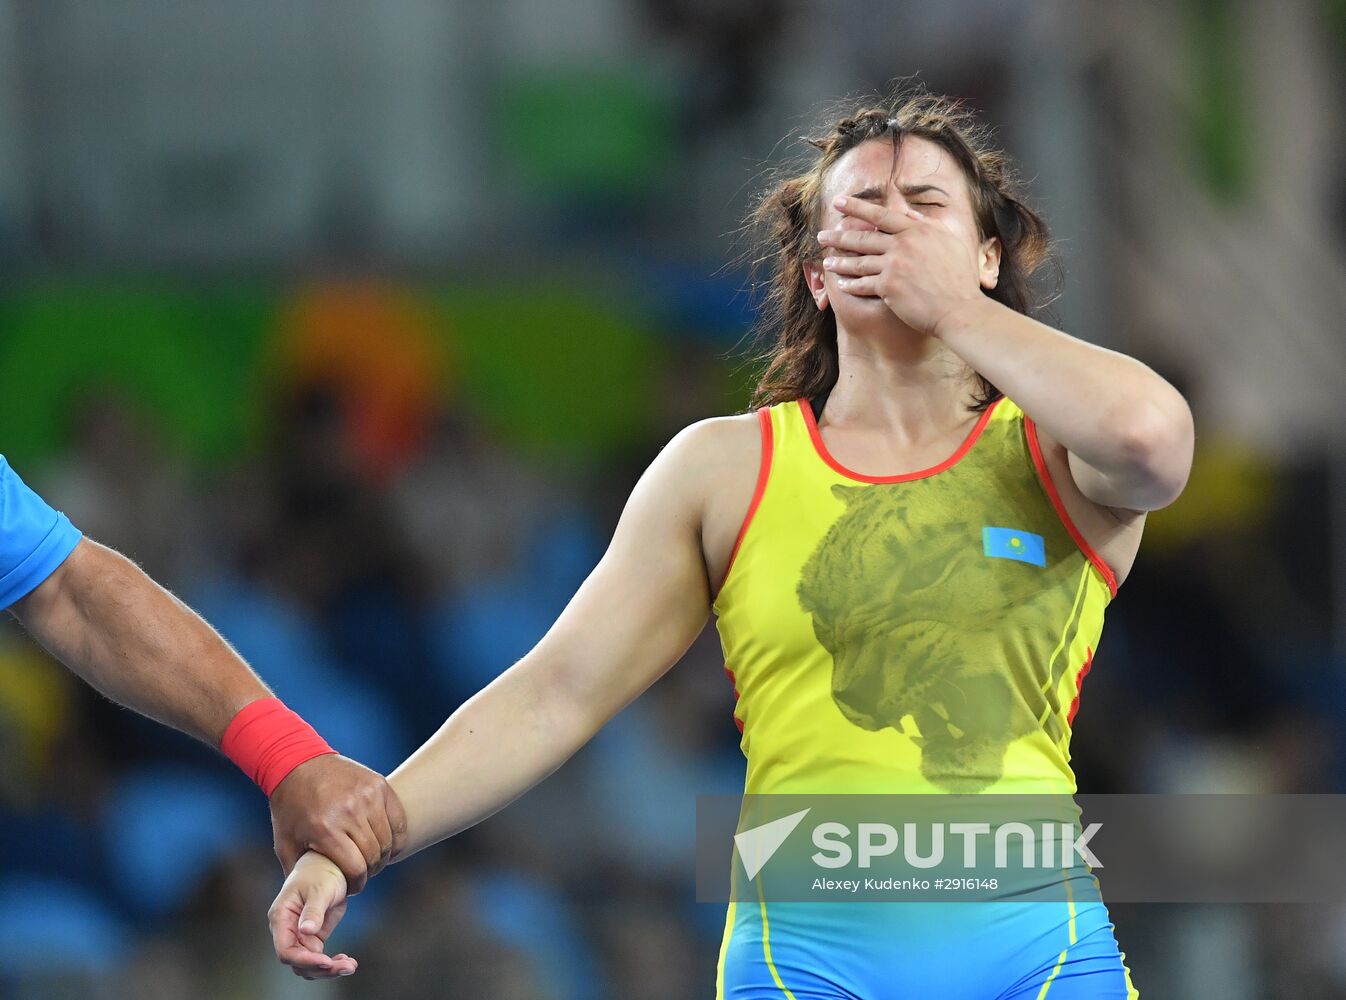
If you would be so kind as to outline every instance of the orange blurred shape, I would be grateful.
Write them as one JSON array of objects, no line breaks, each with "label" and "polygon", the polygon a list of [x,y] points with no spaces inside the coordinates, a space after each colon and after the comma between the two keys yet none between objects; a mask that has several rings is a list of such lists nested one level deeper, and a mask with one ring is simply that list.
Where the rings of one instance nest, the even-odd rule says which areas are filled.
[{"label": "orange blurred shape", "polygon": [[280,344],[285,367],[298,384],[324,384],[338,391],[346,405],[350,444],[366,472],[379,480],[393,476],[416,456],[429,431],[431,421],[446,387],[448,370],[443,337],[437,333],[431,311],[411,291],[389,283],[372,281],[327,282],[299,291],[283,314]]}]

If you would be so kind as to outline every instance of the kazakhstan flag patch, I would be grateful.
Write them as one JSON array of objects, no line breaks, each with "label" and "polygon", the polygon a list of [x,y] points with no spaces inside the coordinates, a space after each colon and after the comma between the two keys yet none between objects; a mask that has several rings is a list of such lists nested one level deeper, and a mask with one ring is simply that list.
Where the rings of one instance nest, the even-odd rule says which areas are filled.
[{"label": "kazakhstan flag patch", "polygon": [[1042,567],[1046,566],[1044,537],[1035,533],[1008,528],[987,526],[983,528],[983,543],[984,553],[987,557],[1011,559]]}]

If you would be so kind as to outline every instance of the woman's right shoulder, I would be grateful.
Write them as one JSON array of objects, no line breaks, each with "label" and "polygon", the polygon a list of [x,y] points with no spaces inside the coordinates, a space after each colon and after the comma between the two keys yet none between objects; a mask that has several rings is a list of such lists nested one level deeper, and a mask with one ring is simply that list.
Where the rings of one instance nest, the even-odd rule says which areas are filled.
[{"label": "woman's right shoulder", "polygon": [[663,466],[661,478],[698,516],[703,526],[703,539],[708,539],[708,551],[713,551],[722,526],[727,533],[729,544],[755,489],[764,455],[761,422],[756,412],[706,418],[689,425],[673,437],[657,461]]},{"label": "woman's right shoulder", "polygon": [[689,425],[674,436],[666,447],[688,471],[706,472],[717,478],[716,474],[749,466],[756,467],[761,452],[762,442],[761,424],[756,410],[744,413],[706,418]]},{"label": "woman's right shoulder", "polygon": [[756,412],[706,418],[689,425],[673,437],[660,456],[668,487],[696,524],[709,579],[722,580],[736,538],[757,486],[764,456],[762,423]]}]

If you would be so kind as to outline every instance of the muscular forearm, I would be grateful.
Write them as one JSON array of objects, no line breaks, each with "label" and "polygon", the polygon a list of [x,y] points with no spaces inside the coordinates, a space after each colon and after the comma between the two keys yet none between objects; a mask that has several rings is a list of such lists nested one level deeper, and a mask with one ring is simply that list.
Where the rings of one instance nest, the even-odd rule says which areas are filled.
[{"label": "muscular forearm", "polygon": [[936,334],[951,350],[1005,393],[1074,456],[1120,481],[1163,477],[1165,459],[1190,447],[1191,417],[1186,402],[1170,384],[1134,358],[1085,342],[1047,326],[987,298],[980,298],[954,311],[937,327]]},{"label": "muscular forearm", "polygon": [[16,605],[13,610],[36,640],[82,678],[116,702],[216,746],[230,720],[246,704],[270,693],[244,662],[207,623],[128,560],[113,551],[86,538],[52,577]]},{"label": "muscular forearm", "polygon": [[[243,708],[270,695],[269,690],[225,641],[201,618],[119,554],[85,538],[59,568],[12,609],[39,642],[87,682],[117,702],[219,748],[226,729]],[[334,754],[311,728],[288,712],[264,726],[255,718],[232,733],[232,757],[270,796],[276,851],[287,871],[306,849],[319,850],[338,864],[351,892],[357,892],[402,844],[403,818],[400,805],[380,775]]]}]

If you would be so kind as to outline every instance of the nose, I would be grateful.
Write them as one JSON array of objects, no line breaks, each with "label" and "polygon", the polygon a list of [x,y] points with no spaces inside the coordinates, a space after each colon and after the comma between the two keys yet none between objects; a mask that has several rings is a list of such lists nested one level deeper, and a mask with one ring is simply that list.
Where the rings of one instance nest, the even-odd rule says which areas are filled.
[{"label": "nose", "polygon": [[843,216],[841,219],[837,228],[848,230],[868,231],[877,230],[877,226],[867,221],[850,216]]}]

